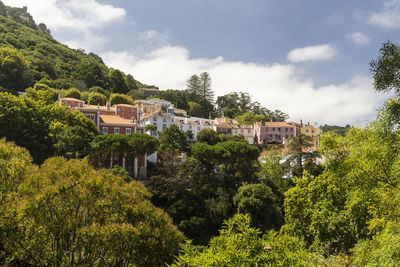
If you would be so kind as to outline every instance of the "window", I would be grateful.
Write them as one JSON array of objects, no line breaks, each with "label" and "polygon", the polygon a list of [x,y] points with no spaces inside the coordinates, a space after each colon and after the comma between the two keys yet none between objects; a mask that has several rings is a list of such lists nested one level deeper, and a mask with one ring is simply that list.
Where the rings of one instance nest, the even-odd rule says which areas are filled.
[{"label": "window", "polygon": [[124,116],[120,116],[124,119],[126,118]]},{"label": "window", "polygon": [[293,131],[293,128],[290,128],[290,131]]},{"label": "window", "polygon": [[316,131],[312,130],[312,134],[313,133]]},{"label": "window", "polygon": [[163,124],[163,129],[164,129],[168,126],[166,124]]},{"label": "window", "polygon": [[310,130],[306,129],[306,133],[310,132],[308,131]]},{"label": "window", "polygon": [[274,135],[270,134],[269,137],[272,138],[273,136]]},{"label": "window", "polygon": [[83,108],[83,105],[81,101],[79,104],[80,109],[82,106]]},{"label": "window", "polygon": [[234,129],[234,133],[236,134],[237,133],[237,129]]},{"label": "window", "polygon": [[126,128],[126,134],[131,134],[131,128]]},{"label": "window", "polygon": [[247,131],[249,135],[251,132],[251,130],[249,129]]},{"label": "window", "polygon": [[275,131],[275,128],[272,128],[272,131]]},{"label": "window", "polygon": [[163,118],[163,122],[166,122],[167,121],[165,117]]},{"label": "window", "polygon": [[125,112],[124,108],[121,108],[121,113],[124,114]]},{"label": "window", "polygon": [[244,130],[242,128],[241,131],[242,135],[244,132]]},{"label": "window", "polygon": [[288,135],[286,133],[285,137],[288,138]]},{"label": "window", "polygon": [[108,134],[108,127],[103,127],[102,130],[102,134]]},{"label": "window", "polygon": [[288,128],[285,128],[286,133],[288,130]]},{"label": "window", "polygon": [[130,109],[130,114],[133,115],[133,109]]},{"label": "window", "polygon": [[197,131],[200,131],[200,126],[198,126],[197,129]]},{"label": "window", "polygon": [[71,102],[71,107],[74,107],[75,105],[75,103],[73,102]]},{"label": "window", "polygon": [[281,128],[278,128],[279,133],[281,130]]},{"label": "window", "polygon": [[114,134],[119,134],[120,132],[120,128],[114,128]]},{"label": "window", "polygon": [[157,117],[155,115],[153,118],[153,121],[157,121]]}]

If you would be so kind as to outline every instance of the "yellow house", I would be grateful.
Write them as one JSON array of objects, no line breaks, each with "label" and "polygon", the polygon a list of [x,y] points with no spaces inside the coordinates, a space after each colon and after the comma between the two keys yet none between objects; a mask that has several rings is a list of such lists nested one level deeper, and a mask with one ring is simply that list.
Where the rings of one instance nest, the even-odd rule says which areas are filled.
[{"label": "yellow house", "polygon": [[318,150],[319,143],[319,139],[323,132],[320,128],[315,126],[308,123],[308,124],[302,126],[301,129],[301,133],[312,137],[313,139],[313,147],[310,149],[314,150]]}]

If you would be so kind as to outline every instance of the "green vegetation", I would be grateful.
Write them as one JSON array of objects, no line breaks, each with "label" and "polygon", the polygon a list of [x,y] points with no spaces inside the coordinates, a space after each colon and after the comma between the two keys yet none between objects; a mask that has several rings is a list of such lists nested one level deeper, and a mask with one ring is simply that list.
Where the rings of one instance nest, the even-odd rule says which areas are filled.
[{"label": "green vegetation", "polygon": [[[100,57],[92,53],[87,53],[82,49],[71,49],[57,41],[49,35],[49,32],[44,24],[37,26],[29,14],[21,9],[15,9],[6,7],[2,3],[0,6],[0,60],[1,64],[0,73],[0,86],[5,89],[11,92],[23,91],[37,82],[45,80],[49,82],[48,86],[58,89],[68,89],[73,86],[81,91],[84,91],[94,86],[99,86],[106,89],[106,91],[114,93],[127,93],[131,90],[141,87],[149,87],[135,80],[131,75],[126,75],[121,71],[109,68],[105,65]],[[23,16],[29,19],[27,20],[22,19]]]},{"label": "green vegetation", "polygon": [[180,244],[184,239],[183,235],[173,226],[169,217],[150,203],[150,195],[142,184],[134,182],[127,183],[121,178],[104,169],[96,171],[84,160],[75,159],[68,161],[62,158],[52,158],[45,161],[40,168],[30,163],[30,157],[26,150],[19,148],[3,139],[0,143],[0,177],[1,181],[0,210],[0,265],[25,266],[35,265],[40,266],[73,266],[120,266],[124,265],[143,266],[159,266],[173,260],[173,256],[178,252]]},{"label": "green vegetation", "polygon": [[63,155],[70,158],[87,156],[90,141],[99,133],[93,122],[77,111],[73,111],[62,105],[54,105],[54,94],[50,91],[35,90],[31,88],[26,90],[26,95],[18,97],[7,93],[0,93],[0,136],[14,142],[18,145],[27,148],[31,154],[35,163],[41,163],[46,159],[55,155]]},{"label": "green vegetation", "polygon": [[342,126],[330,125],[324,124],[326,125],[321,126],[320,128],[321,128],[323,132],[334,132],[342,136],[345,136],[347,134],[348,130],[352,128],[352,126],[348,125],[347,125],[343,127]]}]

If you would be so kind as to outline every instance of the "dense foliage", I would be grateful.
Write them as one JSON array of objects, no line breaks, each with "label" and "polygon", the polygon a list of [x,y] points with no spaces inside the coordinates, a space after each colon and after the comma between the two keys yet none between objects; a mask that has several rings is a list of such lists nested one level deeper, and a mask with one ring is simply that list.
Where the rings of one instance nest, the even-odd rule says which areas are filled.
[{"label": "dense foliage", "polygon": [[35,163],[41,163],[47,158],[56,155],[64,155],[69,158],[82,157],[88,154],[88,148],[90,141],[99,133],[93,122],[77,111],[68,109],[66,106],[54,104],[53,93],[49,91],[31,89],[27,89],[26,94],[18,97],[8,93],[0,93],[0,136],[4,137],[20,146],[27,148],[31,154]]},{"label": "dense foliage", "polygon": [[236,214],[232,219],[225,221],[219,236],[213,238],[210,242],[208,247],[201,251],[194,247],[188,244],[172,266],[299,266],[305,264],[307,257],[307,253],[301,241],[294,237],[274,232],[271,232],[261,237],[261,231],[250,226],[250,216],[240,214]]},{"label": "dense foliage", "polygon": [[117,93],[127,93],[140,87],[147,87],[134,79],[131,75],[126,75],[121,71],[109,68],[105,65],[100,57],[92,53],[87,53],[82,49],[71,49],[52,38],[44,24],[37,26],[31,16],[22,9],[14,9],[4,6],[1,2],[0,9],[0,86],[11,92],[22,91],[29,86],[33,86],[35,82],[43,81],[51,87],[59,89],[67,89],[71,87],[75,87],[82,91],[94,86],[100,86],[110,92]]},{"label": "dense foliage", "polygon": [[121,178],[106,170],[95,171],[86,161],[77,159],[68,161],[62,158],[50,158],[39,168],[31,164],[29,156],[27,152],[10,144],[5,143],[4,138],[0,143],[1,210],[0,230],[0,263],[13,265],[60,266],[83,266],[158,266],[171,261],[184,237],[172,224],[168,216],[149,202],[150,195],[143,185],[135,182],[127,183]]}]

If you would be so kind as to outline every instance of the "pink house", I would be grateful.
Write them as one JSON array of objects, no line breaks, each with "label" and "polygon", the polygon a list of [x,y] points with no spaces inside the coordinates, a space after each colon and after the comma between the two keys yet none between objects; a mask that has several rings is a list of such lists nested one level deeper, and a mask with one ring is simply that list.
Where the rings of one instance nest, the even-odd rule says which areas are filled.
[{"label": "pink house", "polygon": [[301,128],[300,124],[295,123],[291,122],[266,122],[262,120],[261,122],[256,122],[254,126],[257,143],[259,144],[278,143],[282,143],[283,140],[291,137],[296,136],[301,133]]}]

